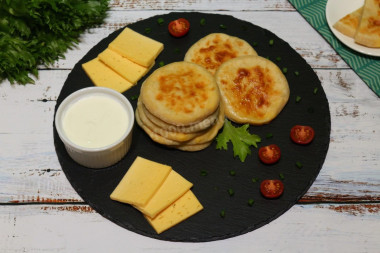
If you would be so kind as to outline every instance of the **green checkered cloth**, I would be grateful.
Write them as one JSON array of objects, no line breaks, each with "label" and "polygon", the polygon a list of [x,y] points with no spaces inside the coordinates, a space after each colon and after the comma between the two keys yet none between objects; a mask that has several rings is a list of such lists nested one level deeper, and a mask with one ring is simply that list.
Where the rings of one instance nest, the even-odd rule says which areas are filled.
[{"label": "green checkered cloth", "polygon": [[288,0],[306,20],[327,40],[342,58],[358,75],[379,97],[380,95],[380,57],[375,57],[364,55],[353,50],[341,43],[332,33],[327,23],[325,15],[325,11],[327,0]]}]

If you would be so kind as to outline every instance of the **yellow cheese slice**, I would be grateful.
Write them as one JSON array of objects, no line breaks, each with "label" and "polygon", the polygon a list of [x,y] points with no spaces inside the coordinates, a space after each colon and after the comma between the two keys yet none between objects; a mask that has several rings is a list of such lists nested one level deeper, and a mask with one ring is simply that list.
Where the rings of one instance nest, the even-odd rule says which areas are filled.
[{"label": "yellow cheese slice", "polygon": [[144,214],[150,217],[150,218],[154,218],[157,214],[166,208],[174,202],[184,194],[191,188],[193,184],[184,178],[179,174],[176,171],[172,170],[169,174],[165,181],[145,206],[134,206]]},{"label": "yellow cheese slice", "polygon": [[121,202],[131,204],[137,206],[144,206],[148,202],[163,183],[168,176],[172,168],[169,166],[158,163],[138,156],[120,182],[110,196],[111,199]]},{"label": "yellow cheese slice", "polygon": [[191,190],[189,190],[181,197],[171,205],[160,213],[153,219],[145,215],[145,217],[155,230],[159,234],[174,226],[183,221],[202,210],[204,208]]},{"label": "yellow cheese slice", "polygon": [[93,83],[97,86],[110,88],[115,90],[121,93],[125,91],[130,88],[133,84],[119,75],[100,61],[98,58],[92,60],[83,64],[82,63],[82,67]]},{"label": "yellow cheese slice", "polygon": [[101,61],[120,75],[126,79],[133,84],[135,84],[148,72],[149,68],[144,67],[133,62],[124,57],[112,50],[107,48],[103,52],[98,55],[98,57]]},{"label": "yellow cheese slice", "polygon": [[134,31],[127,27],[109,44],[109,48],[132,61],[142,66],[147,67],[151,66],[155,59],[164,48],[163,44],[157,41],[140,34]]}]

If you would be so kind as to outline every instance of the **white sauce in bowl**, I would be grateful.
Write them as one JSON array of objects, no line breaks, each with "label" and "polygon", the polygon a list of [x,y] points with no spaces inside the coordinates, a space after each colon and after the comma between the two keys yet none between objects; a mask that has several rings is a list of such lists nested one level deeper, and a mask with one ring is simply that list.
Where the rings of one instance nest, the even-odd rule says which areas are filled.
[{"label": "white sauce in bowl", "polygon": [[77,145],[87,148],[99,148],[107,146],[114,143],[120,139],[127,130],[129,124],[127,112],[119,102],[106,95],[92,95],[80,99],[72,104],[65,112],[62,119],[62,127],[67,138]]}]

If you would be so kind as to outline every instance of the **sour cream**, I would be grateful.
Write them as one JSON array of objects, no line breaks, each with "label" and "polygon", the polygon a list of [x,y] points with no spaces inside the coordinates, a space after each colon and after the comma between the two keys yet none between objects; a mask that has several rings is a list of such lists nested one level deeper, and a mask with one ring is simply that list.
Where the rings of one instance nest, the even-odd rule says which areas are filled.
[{"label": "sour cream", "polygon": [[114,143],[119,140],[126,133],[129,124],[127,112],[119,102],[106,95],[101,95],[96,94],[84,97],[75,102],[67,108],[62,118],[62,127],[64,132],[68,139],[77,145],[87,148],[98,148],[105,147]]}]

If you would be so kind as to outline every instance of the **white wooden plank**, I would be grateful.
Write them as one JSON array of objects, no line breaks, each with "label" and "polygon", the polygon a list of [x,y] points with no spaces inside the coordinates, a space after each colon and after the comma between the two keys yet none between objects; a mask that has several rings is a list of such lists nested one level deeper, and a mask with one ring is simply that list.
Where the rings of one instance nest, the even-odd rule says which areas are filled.
[{"label": "white wooden plank", "polygon": [[86,206],[58,205],[32,205],[0,206],[0,240],[0,252],[134,252],[278,252],[343,252],[357,252],[376,253],[380,247],[380,204],[348,205],[326,205],[296,205],[283,215],[267,225],[254,231],[240,236],[218,241],[203,243],[186,243],[170,242],[153,239],[136,234],[118,226],[107,220]]},{"label": "white wooden plank", "polygon": [[253,0],[227,0],[193,1],[182,1],[178,0],[162,1],[124,1],[114,0],[110,2],[110,6],[112,10],[161,10],[159,9],[168,10],[176,10],[174,11],[188,10],[203,11],[201,10],[214,11],[226,10],[243,11],[265,10],[288,11],[295,10],[289,2],[285,0],[273,0],[269,1]]}]

